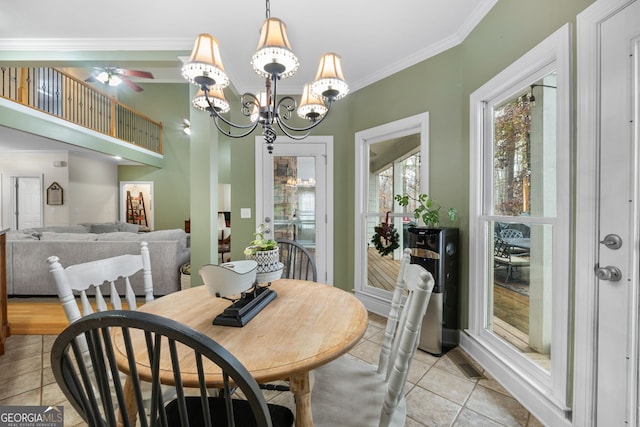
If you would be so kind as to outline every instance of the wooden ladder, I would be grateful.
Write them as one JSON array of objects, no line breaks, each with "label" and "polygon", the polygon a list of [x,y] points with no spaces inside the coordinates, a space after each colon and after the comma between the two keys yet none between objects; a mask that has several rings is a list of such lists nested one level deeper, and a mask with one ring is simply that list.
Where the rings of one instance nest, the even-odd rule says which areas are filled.
[{"label": "wooden ladder", "polygon": [[148,227],[145,204],[142,192],[139,192],[138,197],[132,197],[130,191],[127,191],[127,222],[133,224],[137,224],[141,226]]}]

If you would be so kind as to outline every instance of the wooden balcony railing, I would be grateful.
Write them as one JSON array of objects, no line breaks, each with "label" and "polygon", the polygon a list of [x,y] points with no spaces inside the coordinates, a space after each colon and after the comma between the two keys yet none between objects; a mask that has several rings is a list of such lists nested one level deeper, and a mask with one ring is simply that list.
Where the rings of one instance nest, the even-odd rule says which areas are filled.
[{"label": "wooden balcony railing", "polygon": [[115,98],[101,93],[86,83],[55,68],[33,67],[12,67],[0,66],[0,96],[84,127],[130,143],[157,153],[162,153],[162,124],[151,119],[118,102]]}]

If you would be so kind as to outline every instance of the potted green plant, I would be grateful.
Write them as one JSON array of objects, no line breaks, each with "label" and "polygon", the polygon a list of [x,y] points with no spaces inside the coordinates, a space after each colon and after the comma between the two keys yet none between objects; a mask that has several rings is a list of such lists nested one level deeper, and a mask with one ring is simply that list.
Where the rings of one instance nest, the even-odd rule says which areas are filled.
[{"label": "potted green plant", "polygon": [[[395,198],[399,205],[404,207],[408,206],[410,201],[412,200],[416,202],[417,206],[414,210],[414,219],[421,219],[426,227],[435,228],[440,226],[440,210],[443,207],[432,198],[426,194],[420,194],[417,198],[406,195],[396,195]],[[450,221],[455,222],[457,218],[457,208],[450,208],[447,212]]]},{"label": "potted green plant", "polygon": [[265,233],[267,232],[267,228],[264,224],[260,224],[257,228],[254,234],[255,239],[251,241],[249,245],[245,248],[244,253],[247,259],[255,260],[258,264],[257,273],[271,273],[282,269],[282,265],[279,261],[279,248],[276,240],[265,238]]}]

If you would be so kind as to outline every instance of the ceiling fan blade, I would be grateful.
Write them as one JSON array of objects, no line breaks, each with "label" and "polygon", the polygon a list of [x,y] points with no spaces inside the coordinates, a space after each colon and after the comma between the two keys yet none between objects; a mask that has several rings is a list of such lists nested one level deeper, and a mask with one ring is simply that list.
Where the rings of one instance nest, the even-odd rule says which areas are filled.
[{"label": "ceiling fan blade", "polygon": [[143,91],[143,88],[126,78],[122,78],[123,83],[124,83],[130,88],[137,92],[139,92]]},{"label": "ceiling fan blade", "polygon": [[136,70],[132,70],[122,69],[120,74],[131,77],[136,77],[154,79],[154,77],[152,73],[144,71]]},{"label": "ceiling fan blade", "polygon": [[89,82],[89,83],[97,81],[94,75],[91,75],[83,81],[88,82]]}]

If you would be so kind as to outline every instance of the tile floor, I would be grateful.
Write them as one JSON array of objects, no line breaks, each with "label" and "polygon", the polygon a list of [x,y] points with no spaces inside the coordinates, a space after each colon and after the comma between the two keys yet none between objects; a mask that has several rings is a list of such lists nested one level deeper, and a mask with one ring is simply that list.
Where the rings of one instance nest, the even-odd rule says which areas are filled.
[{"label": "tile floor", "polygon": [[[408,427],[423,426],[542,426],[540,422],[536,419],[517,401],[513,398],[494,380],[485,373],[485,379],[469,379],[452,361],[448,355],[438,358],[419,350],[413,360],[407,385]],[[49,353],[54,337],[49,335],[18,335],[7,338],[5,355],[0,356],[0,406],[11,405],[65,405],[65,426],[83,426],[83,422],[66,401],[54,380],[50,368]],[[376,364],[384,332],[385,318],[371,314],[368,329],[362,341],[352,349],[351,354],[371,363]],[[267,400],[293,407],[293,400],[289,392],[267,392]],[[455,349],[449,353],[463,350]]]}]

